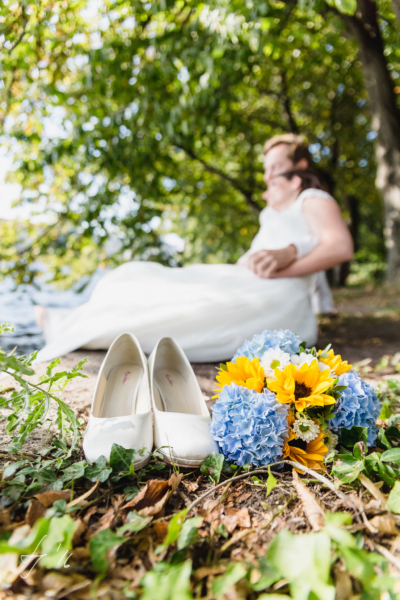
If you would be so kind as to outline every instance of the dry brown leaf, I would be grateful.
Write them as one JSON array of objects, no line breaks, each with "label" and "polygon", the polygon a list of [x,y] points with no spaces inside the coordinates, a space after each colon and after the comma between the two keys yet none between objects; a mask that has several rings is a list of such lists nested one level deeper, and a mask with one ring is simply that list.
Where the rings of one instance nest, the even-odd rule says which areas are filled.
[{"label": "dry brown leaf", "polygon": [[46,511],[46,507],[42,503],[37,500],[33,500],[29,505],[25,518],[27,524],[32,527],[38,519],[43,517]]},{"label": "dry brown leaf", "polygon": [[334,580],[336,592],[335,600],[349,600],[352,595],[352,582],[350,576],[344,567],[336,563],[334,570]]},{"label": "dry brown leaf", "polygon": [[98,508],[95,506],[93,506],[89,509],[88,509],[83,519],[84,523],[88,525],[91,517],[98,511]]},{"label": "dry brown leaf", "polygon": [[386,508],[387,503],[387,499],[377,486],[367,477],[361,473],[358,478],[362,484],[370,493],[373,497],[381,503],[382,508]]},{"label": "dry brown leaf", "polygon": [[379,531],[379,533],[386,535],[396,535],[400,533],[399,529],[396,528],[395,520],[387,515],[380,516],[376,516],[372,518],[369,522],[373,527]]},{"label": "dry brown leaf", "polygon": [[62,499],[68,501],[71,496],[71,490],[62,490],[60,491],[50,491],[39,493],[35,495],[36,499],[46,508],[51,507],[55,501]]},{"label": "dry brown leaf", "polygon": [[67,508],[69,508],[73,506],[84,506],[85,502],[86,499],[94,492],[97,487],[99,483],[98,479],[93,487],[82,495],[70,502],[67,506]]},{"label": "dry brown leaf", "polygon": [[131,587],[137,586],[141,579],[146,573],[146,570],[140,558],[135,556],[130,564],[123,566],[118,566],[112,571],[111,575],[120,578],[127,580],[131,582]]},{"label": "dry brown leaf", "polygon": [[219,501],[220,500],[210,500],[210,499],[205,502],[203,509],[198,510],[198,516],[202,516],[207,523],[211,523],[219,519],[222,512],[223,508]]},{"label": "dry brown leaf", "polygon": [[227,567],[225,566],[220,566],[218,567],[202,567],[196,570],[194,574],[195,578],[198,580],[200,580],[211,575],[217,575],[221,574],[225,572]]},{"label": "dry brown leaf", "polygon": [[[73,578],[69,576],[60,573],[56,571],[51,571],[44,576],[41,581],[41,586],[44,591],[49,592],[49,591],[53,592],[52,596],[54,596],[60,591],[69,587],[73,584]],[[49,593],[45,595],[50,595]]]},{"label": "dry brown leaf", "polygon": [[234,508],[227,508],[225,512],[225,517],[222,521],[226,528],[229,533],[232,533],[236,527],[248,528],[251,526],[251,522],[249,512],[247,508],[238,509]]},{"label": "dry brown leaf", "polygon": [[297,472],[293,468],[293,484],[302,503],[305,514],[313,530],[318,531],[322,529],[324,525],[324,510],[315,496],[301,480]]},{"label": "dry brown leaf", "polygon": [[156,536],[156,537],[159,542],[163,542],[167,534],[168,530],[168,522],[166,521],[160,521],[154,524],[153,530]]},{"label": "dry brown leaf", "polygon": [[245,492],[237,496],[236,501],[238,503],[242,503],[244,502],[252,496],[252,492]]},{"label": "dry brown leaf", "polygon": [[192,481],[188,481],[184,479],[182,480],[182,484],[187,492],[189,493],[193,493],[194,492],[198,489],[199,485],[198,480],[193,482]]},{"label": "dry brown leaf", "polygon": [[11,522],[10,520],[10,516],[11,508],[5,509],[0,507],[0,530],[4,530],[8,528]]},{"label": "dry brown leaf", "polygon": [[81,518],[79,518],[75,520],[75,522],[76,527],[73,536],[73,546],[74,546],[78,545],[81,541],[81,537],[85,532],[87,528],[87,526]]},{"label": "dry brown leaf", "polygon": [[178,486],[182,478],[182,474],[174,472],[171,476],[168,481],[158,480],[149,480],[144,488],[139,493],[139,494],[124,506],[123,509],[132,508],[138,512],[142,516],[151,516],[159,513]]},{"label": "dry brown leaf", "polygon": [[111,527],[116,515],[113,507],[110,507],[97,523],[95,533],[99,533],[98,532],[108,528]]}]

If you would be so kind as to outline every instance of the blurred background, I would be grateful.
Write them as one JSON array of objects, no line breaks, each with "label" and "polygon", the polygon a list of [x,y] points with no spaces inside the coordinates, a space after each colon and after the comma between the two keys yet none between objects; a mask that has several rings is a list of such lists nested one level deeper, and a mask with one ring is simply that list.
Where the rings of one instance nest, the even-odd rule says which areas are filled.
[{"label": "blurred background", "polygon": [[[306,136],[316,166],[322,170],[350,228],[356,251],[353,261],[329,274],[332,285],[342,289],[336,293],[343,319],[372,317],[396,324],[400,316],[397,284],[400,280],[400,110],[400,0],[219,1],[165,0],[150,2],[131,0],[24,0],[17,2],[3,0],[0,11],[0,320],[14,322],[17,332],[7,343],[26,351],[43,343],[33,319],[32,303],[63,306],[85,302],[97,278],[108,269],[131,259],[153,260],[176,267],[195,262],[235,262],[248,248],[258,229],[258,214],[263,207],[262,150],[265,140],[278,133],[293,132]],[[388,335],[398,335],[398,329],[389,326]],[[381,338],[372,331],[366,341]],[[348,322],[342,335],[351,336]]]}]

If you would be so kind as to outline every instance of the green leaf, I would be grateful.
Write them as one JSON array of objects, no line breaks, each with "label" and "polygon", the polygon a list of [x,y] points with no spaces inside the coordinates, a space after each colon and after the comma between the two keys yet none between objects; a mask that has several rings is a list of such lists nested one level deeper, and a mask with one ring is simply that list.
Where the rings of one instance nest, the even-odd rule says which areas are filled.
[{"label": "green leaf", "polygon": [[334,3],[337,9],[341,12],[345,14],[354,15],[356,11],[357,7],[357,0],[334,0]]},{"label": "green leaf", "polygon": [[98,480],[102,483],[106,481],[112,472],[112,468],[107,468],[106,463],[106,459],[104,456],[100,456],[93,464],[93,465],[85,467],[84,472],[84,477],[88,479],[93,482],[95,482]]},{"label": "green leaf", "polygon": [[229,588],[235,584],[247,574],[247,570],[244,564],[240,563],[232,563],[228,568],[224,574],[214,579],[212,583],[212,591],[214,596],[218,598],[225,594],[229,589]]},{"label": "green leaf", "polygon": [[89,545],[89,549],[93,566],[98,572],[104,573],[108,570],[109,564],[106,555],[111,549],[124,543],[126,539],[116,534],[108,528],[101,531],[94,535],[90,540]]},{"label": "green leaf", "polygon": [[176,542],[183,525],[187,512],[186,508],[181,511],[173,516],[168,525],[167,535],[162,544],[158,546],[155,552],[158,555],[163,549]]},{"label": "green leaf", "polygon": [[390,493],[389,496],[387,503],[387,506],[390,511],[396,514],[400,514],[400,482],[396,481],[393,488]]},{"label": "green leaf", "polygon": [[268,551],[267,557],[274,569],[280,573],[282,577],[289,581],[291,594],[294,598],[298,597],[307,598],[311,592],[318,598],[326,600],[335,600],[335,589],[330,583],[331,553],[331,545],[329,537],[323,532],[307,534],[300,536],[294,535],[285,529],[275,537]]},{"label": "green leaf", "polygon": [[87,461],[83,460],[73,464],[65,469],[60,479],[64,482],[81,478],[85,475],[85,469],[87,466]]},{"label": "green leaf", "polygon": [[9,542],[5,540],[0,540],[0,554],[9,553],[17,553],[18,555],[27,556],[37,551],[40,546],[41,541],[43,540],[48,533],[50,523],[50,519],[42,519],[37,520],[31,530],[25,538],[14,544],[9,544]]},{"label": "green leaf", "polygon": [[282,578],[279,572],[276,571],[266,557],[261,557],[258,562],[259,563],[255,571],[259,573],[259,578],[256,583],[250,584],[252,589],[256,591],[261,591],[269,587]]},{"label": "green leaf", "polygon": [[195,543],[199,534],[197,530],[203,521],[203,517],[197,516],[199,517],[194,517],[185,521],[182,526],[177,542],[177,546],[178,550],[183,549]]},{"label": "green leaf", "polygon": [[213,453],[202,462],[200,469],[201,473],[208,476],[209,482],[218,484],[220,480],[221,472],[223,467],[224,461],[224,455],[217,453]]},{"label": "green leaf", "polygon": [[119,536],[126,532],[138,532],[143,529],[151,522],[153,517],[145,517],[140,515],[135,511],[130,511],[127,516],[127,522],[116,531]]},{"label": "green leaf", "polygon": [[220,535],[226,539],[227,538],[229,534],[227,530],[225,525],[222,523],[220,523],[217,528],[216,531],[216,533]]},{"label": "green leaf", "polygon": [[68,554],[72,547],[72,540],[77,525],[69,515],[65,515],[61,517],[51,518],[47,537],[46,535],[41,546],[41,552],[42,556],[40,560],[40,565],[50,569],[55,568],[62,568],[68,559]]},{"label": "green leaf", "polygon": [[276,487],[277,483],[277,480],[271,472],[270,467],[268,467],[268,471],[267,486],[266,496],[268,496],[272,490]]},{"label": "green leaf", "polygon": [[9,464],[4,470],[2,478],[4,480],[11,476],[19,469],[23,466],[29,462],[26,460],[21,460],[23,461],[19,461]]},{"label": "green leaf", "polygon": [[112,446],[110,456],[110,466],[114,473],[129,472],[135,456],[136,452],[134,449],[127,449],[115,443]]},{"label": "green leaf", "polygon": [[400,463],[400,448],[394,448],[384,452],[381,457],[381,461],[386,462],[391,462]]},{"label": "green leaf", "polygon": [[190,560],[187,561],[178,565],[169,566],[167,563],[157,565],[158,569],[146,573],[140,582],[144,589],[140,600],[194,600],[190,590],[190,579],[192,568],[192,564]]},{"label": "green leaf", "polygon": [[354,426],[350,429],[340,429],[340,441],[343,446],[347,448],[353,449],[354,445],[359,441],[363,441],[367,445],[368,433],[368,429],[365,427]]}]

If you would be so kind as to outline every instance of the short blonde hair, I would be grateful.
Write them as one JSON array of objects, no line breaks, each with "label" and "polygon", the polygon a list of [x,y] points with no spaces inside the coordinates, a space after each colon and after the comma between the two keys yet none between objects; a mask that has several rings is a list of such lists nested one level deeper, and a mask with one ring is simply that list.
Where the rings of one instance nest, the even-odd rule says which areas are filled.
[{"label": "short blonde hair", "polygon": [[265,155],[273,148],[281,144],[285,144],[288,149],[288,156],[296,165],[301,159],[306,159],[309,165],[312,164],[312,158],[305,139],[303,136],[289,133],[274,136],[265,143],[263,151],[264,155]]}]

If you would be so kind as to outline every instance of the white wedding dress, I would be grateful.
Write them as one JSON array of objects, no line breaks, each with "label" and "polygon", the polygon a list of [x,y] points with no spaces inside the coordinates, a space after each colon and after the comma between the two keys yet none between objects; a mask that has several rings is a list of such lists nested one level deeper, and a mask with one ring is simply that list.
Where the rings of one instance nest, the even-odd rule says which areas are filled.
[{"label": "white wedding dress", "polygon": [[[317,340],[317,323],[310,302],[316,276],[294,278],[262,279],[241,264],[237,265],[221,264],[216,265],[196,264],[181,268],[168,268],[152,262],[133,261],[122,265],[104,276],[96,286],[89,301],[75,309],[47,309],[44,322],[45,347],[38,353],[38,360],[49,360],[80,348],[91,349],[107,349],[118,334],[130,331],[137,337],[145,353],[150,353],[160,337],[169,336],[176,339],[192,362],[212,362],[230,359],[245,340],[266,329],[288,328],[312,346]],[[302,211],[303,199],[309,195],[325,195],[319,190],[305,190],[287,210],[278,212],[268,206],[260,213],[260,229],[246,255],[261,249],[280,249],[294,243],[303,249],[302,254],[309,252],[318,242],[312,235]]]}]

